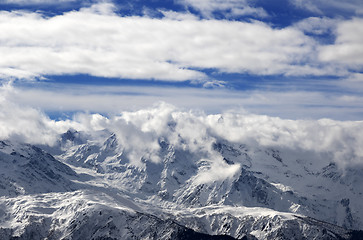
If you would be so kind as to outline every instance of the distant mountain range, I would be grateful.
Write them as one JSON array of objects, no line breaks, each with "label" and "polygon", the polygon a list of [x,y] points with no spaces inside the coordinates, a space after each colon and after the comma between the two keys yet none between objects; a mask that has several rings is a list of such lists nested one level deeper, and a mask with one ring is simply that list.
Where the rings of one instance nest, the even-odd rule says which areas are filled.
[{"label": "distant mountain range", "polygon": [[[363,239],[363,217],[363,171],[359,168],[349,168],[342,170],[329,158],[310,151],[275,148],[231,142],[221,138],[209,144],[191,143],[195,148],[183,147],[183,142],[187,140],[180,135],[176,146],[170,139],[159,136],[157,146],[151,141],[150,146],[132,147],[135,142],[120,142],[118,134],[106,129],[93,132],[86,132],[71,130],[59,136],[56,145],[31,145],[20,142],[7,140],[0,141],[0,239],[189,239]],[[139,144],[147,145],[149,141],[145,140]]]}]

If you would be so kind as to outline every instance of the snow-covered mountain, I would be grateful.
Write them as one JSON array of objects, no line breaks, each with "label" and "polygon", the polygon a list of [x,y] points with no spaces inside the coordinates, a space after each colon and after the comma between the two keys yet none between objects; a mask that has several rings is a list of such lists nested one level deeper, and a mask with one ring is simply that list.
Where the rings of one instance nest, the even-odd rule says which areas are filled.
[{"label": "snow-covered mountain", "polygon": [[[209,144],[188,143],[189,148],[182,145],[190,140],[177,136],[178,146],[171,137],[157,136],[157,144],[145,140],[144,145],[136,146],[124,141],[125,137],[108,129],[91,132],[70,130],[59,136],[56,144],[35,146],[12,141],[0,141],[1,180],[0,185],[0,239],[235,239],[360,239],[362,232],[353,230],[363,229],[363,213],[362,188],[363,171],[359,168],[341,170],[329,156],[301,149],[274,148],[233,142],[220,138],[213,141],[205,140]],[[176,126],[168,124],[171,129]]]},{"label": "snow-covered mountain", "polygon": [[0,141],[0,196],[12,197],[20,195],[24,195],[42,193],[71,191],[75,189],[74,183],[72,180],[77,174],[68,166],[56,160],[53,156],[39,148],[38,147],[26,144],[17,144],[7,141]]}]

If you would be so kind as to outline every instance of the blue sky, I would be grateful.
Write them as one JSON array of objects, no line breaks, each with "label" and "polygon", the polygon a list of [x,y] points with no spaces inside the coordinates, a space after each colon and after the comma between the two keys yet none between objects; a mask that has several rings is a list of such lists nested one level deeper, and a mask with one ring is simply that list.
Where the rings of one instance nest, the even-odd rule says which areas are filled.
[{"label": "blue sky", "polygon": [[115,114],[121,111],[144,108],[163,101],[185,109],[197,109],[211,114],[232,109],[242,109],[251,113],[295,119],[307,119],[330,118],[342,120],[363,120],[363,1],[291,0],[224,0],[117,1],[37,0],[1,0],[0,5],[0,80],[3,85],[0,93],[9,101],[43,110],[53,118],[69,117],[75,112],[99,112],[106,115]]}]

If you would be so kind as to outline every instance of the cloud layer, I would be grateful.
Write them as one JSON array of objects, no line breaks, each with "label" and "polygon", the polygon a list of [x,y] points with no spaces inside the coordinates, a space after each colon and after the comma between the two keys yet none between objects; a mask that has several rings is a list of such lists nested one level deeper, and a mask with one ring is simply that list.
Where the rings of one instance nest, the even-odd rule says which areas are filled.
[{"label": "cloud layer", "polygon": [[[215,69],[219,72],[232,73],[246,73],[258,75],[319,75],[346,74],[349,67],[359,65],[361,54],[357,48],[362,41],[362,34],[347,31],[361,24],[361,19],[340,23],[336,45],[328,46],[321,46],[312,38],[308,36],[298,27],[289,27],[278,29],[259,21],[243,22],[220,20],[199,20],[195,18],[187,18],[176,20],[171,11],[166,13],[166,17],[157,19],[144,16],[120,16],[113,12],[115,5],[108,3],[101,3],[52,17],[46,17],[40,14],[18,11],[0,11],[0,31],[4,33],[0,37],[0,76],[26,78],[48,75],[77,74],[86,74],[103,77],[113,77],[131,79],[153,79],[171,81],[200,80],[205,81],[208,77],[202,69]],[[348,65],[343,69],[339,64],[331,64],[330,60]],[[345,47],[349,47],[349,52],[344,51]],[[237,4],[233,0],[227,4]]]},{"label": "cloud layer", "polygon": [[[305,80],[303,85],[292,85],[288,88],[282,88],[279,84],[270,86],[266,89],[246,90],[242,91],[225,88],[206,89],[194,87],[148,86],[139,85],[135,86],[122,85],[118,86],[113,85],[109,86],[80,84],[43,83],[35,82],[23,86],[19,83],[0,88],[4,95],[6,91],[8,101],[24,106],[39,108],[56,118],[71,112],[95,112],[107,115],[113,115],[125,110],[132,111],[142,108],[146,108],[160,101],[172,104],[182,109],[196,109],[203,110],[208,113],[219,113],[229,109],[244,109],[251,113],[282,117],[292,119],[309,119],[330,118],[340,120],[358,120],[362,119],[363,98],[359,95],[362,88],[362,78],[359,74],[354,77],[334,83],[340,91],[348,91],[341,93],[337,92],[327,93],[311,90],[317,83]],[[296,86],[303,90],[295,90]],[[328,84],[333,84],[330,80]]]}]

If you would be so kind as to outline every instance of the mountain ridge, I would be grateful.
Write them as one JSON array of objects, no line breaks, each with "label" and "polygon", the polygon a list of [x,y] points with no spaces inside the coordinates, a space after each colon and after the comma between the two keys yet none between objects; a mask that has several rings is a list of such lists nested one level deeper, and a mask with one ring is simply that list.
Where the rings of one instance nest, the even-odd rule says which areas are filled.
[{"label": "mountain ridge", "polygon": [[[312,176],[346,190],[346,184],[357,184],[354,176],[347,177],[342,174],[337,174],[338,169],[328,161],[321,169],[312,173],[311,161],[301,158],[301,154],[293,159],[288,158],[291,154],[280,149],[251,147],[245,144],[238,144],[220,140],[212,144],[211,148],[215,155],[210,157],[210,152],[203,150],[192,151],[170,144],[166,138],[159,138],[159,162],[143,156],[138,164],[129,159],[129,151],[119,143],[117,134],[107,131],[96,132],[97,138],[93,138],[90,134],[70,130],[59,137],[58,143],[51,147],[42,145],[35,146],[7,141],[0,142],[0,164],[8,164],[28,158],[34,160],[30,166],[44,185],[40,190],[27,190],[27,184],[16,179],[18,185],[25,190],[16,194],[3,192],[0,202],[4,209],[0,216],[2,220],[1,234],[2,239],[30,239],[34,236],[29,233],[34,231],[44,234],[39,238],[52,239],[49,234],[65,239],[82,239],[87,232],[77,232],[69,229],[99,229],[99,235],[86,236],[95,239],[131,239],[138,237],[153,239],[176,239],[169,234],[180,234],[174,229],[179,229],[181,236],[217,237],[228,239],[228,235],[237,239],[282,239],[294,236],[298,239],[352,239],[362,232],[349,230],[354,227],[357,231],[361,220],[355,211],[360,203],[347,195],[341,199],[328,199],[324,201],[317,195],[303,195],[301,189],[313,189],[330,191],[328,183],[319,189],[319,185],[301,185],[301,179]],[[113,215],[122,212],[126,215],[119,222],[130,227],[142,227],[140,220],[126,223],[136,211],[147,219],[145,226],[151,227],[147,232],[127,235],[127,231],[116,224],[105,221],[98,214],[109,207]],[[68,199],[71,206],[83,206],[83,213],[71,207],[72,211],[62,212]],[[152,228],[153,224],[147,221],[157,222],[164,227],[164,235]],[[2,172],[2,176],[16,176],[18,172]],[[16,203],[19,211],[15,212],[8,206]],[[326,213],[334,209],[334,214],[320,218]],[[61,221],[68,218],[73,219],[74,223]],[[325,222],[327,217],[333,219],[330,223]],[[27,164],[20,164],[17,168],[21,169]],[[12,214],[19,219],[9,219]],[[117,229],[116,233],[111,234],[112,229]],[[216,174],[215,180],[209,177]],[[353,191],[349,196],[356,196]],[[82,214],[89,217],[82,219]],[[278,175],[280,181],[275,181]],[[173,225],[169,221],[173,222],[179,226]],[[76,228],[73,224],[78,221]]]}]

